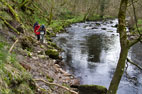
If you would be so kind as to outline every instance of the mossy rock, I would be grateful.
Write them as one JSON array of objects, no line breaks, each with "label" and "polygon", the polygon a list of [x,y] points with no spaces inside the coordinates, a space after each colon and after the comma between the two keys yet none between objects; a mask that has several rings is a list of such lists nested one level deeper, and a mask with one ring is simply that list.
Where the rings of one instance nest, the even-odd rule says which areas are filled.
[{"label": "mossy rock", "polygon": [[33,49],[33,45],[35,42],[32,37],[28,36],[27,36],[25,37],[24,37],[20,39],[22,48],[24,49],[28,49],[26,50],[31,51]]},{"label": "mossy rock", "polygon": [[45,54],[49,56],[51,58],[55,59],[59,59],[59,52],[55,49],[47,49],[49,50],[45,51]]},{"label": "mossy rock", "polygon": [[107,92],[107,88],[103,87],[105,86],[93,85],[79,85],[81,86],[77,86],[78,90],[79,90],[79,94],[106,94]]},{"label": "mossy rock", "polygon": [[48,41],[48,44],[55,48],[58,48],[56,44],[52,42]]}]

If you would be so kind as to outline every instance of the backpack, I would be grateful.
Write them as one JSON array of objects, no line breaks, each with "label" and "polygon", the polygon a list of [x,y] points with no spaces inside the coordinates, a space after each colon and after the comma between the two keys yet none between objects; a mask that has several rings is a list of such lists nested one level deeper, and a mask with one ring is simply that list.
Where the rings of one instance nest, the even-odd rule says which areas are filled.
[{"label": "backpack", "polygon": [[41,34],[45,34],[45,27],[41,26],[39,30],[37,31],[40,32]]},{"label": "backpack", "polygon": [[38,22],[36,22],[33,27],[34,30],[35,26],[39,25],[38,24]]}]

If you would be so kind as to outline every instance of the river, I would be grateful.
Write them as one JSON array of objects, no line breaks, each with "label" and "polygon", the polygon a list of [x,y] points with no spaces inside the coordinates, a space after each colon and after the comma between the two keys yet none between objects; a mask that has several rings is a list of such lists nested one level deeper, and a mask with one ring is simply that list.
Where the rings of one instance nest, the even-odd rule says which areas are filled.
[{"label": "river", "polygon": [[[80,79],[81,84],[87,84],[92,85],[92,84],[104,86],[108,88],[114,73],[119,57],[120,49],[121,49],[120,44],[119,35],[117,32],[117,28],[114,26],[119,23],[118,22],[116,18],[115,20],[99,21],[93,21],[81,23],[77,23],[70,26],[70,27],[66,28],[67,32],[66,33],[56,34],[58,35],[54,38],[54,42],[65,51],[61,53],[61,55],[65,63],[65,70],[72,74],[76,77]],[[117,94],[142,94],[142,73],[139,69],[132,65],[128,63],[128,67],[123,76],[120,83]],[[142,44],[139,43],[135,45],[130,49],[128,57],[133,61],[140,65],[142,65]]]}]

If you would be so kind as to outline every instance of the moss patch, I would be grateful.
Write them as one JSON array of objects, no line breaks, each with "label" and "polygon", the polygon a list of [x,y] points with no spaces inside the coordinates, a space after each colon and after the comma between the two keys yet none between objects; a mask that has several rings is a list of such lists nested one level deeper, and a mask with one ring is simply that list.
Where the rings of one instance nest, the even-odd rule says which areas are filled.
[{"label": "moss patch", "polygon": [[49,56],[51,58],[55,59],[59,59],[59,52],[55,49],[47,49],[49,50],[45,51],[45,54]]},{"label": "moss patch", "polygon": [[107,90],[104,86],[92,85],[81,85],[77,88],[79,89],[79,94],[106,94]]},{"label": "moss patch", "polygon": [[52,83],[54,80],[54,79],[48,76],[48,75],[47,73],[46,77],[48,81]]},{"label": "moss patch", "polygon": [[28,51],[32,51],[33,49],[33,44],[36,43],[34,39],[31,38],[33,37],[27,36],[26,36],[20,39],[20,41],[21,45],[23,49],[27,49]]}]

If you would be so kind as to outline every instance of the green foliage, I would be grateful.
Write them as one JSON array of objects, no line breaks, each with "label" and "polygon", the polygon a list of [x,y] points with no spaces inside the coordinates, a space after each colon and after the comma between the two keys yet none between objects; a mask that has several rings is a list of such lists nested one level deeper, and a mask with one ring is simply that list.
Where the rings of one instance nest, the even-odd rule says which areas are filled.
[{"label": "green foliage", "polygon": [[52,83],[54,80],[54,79],[48,76],[48,75],[47,73],[46,77],[48,81]]},{"label": "green foliage", "polygon": [[7,57],[7,53],[4,49],[4,47],[5,43],[1,42],[0,43],[0,64],[1,64],[5,62],[6,62]]},{"label": "green foliage", "polygon": [[74,18],[74,17],[73,13],[69,10],[65,9],[63,9],[63,12],[62,10],[58,16],[57,14],[58,19],[65,20]]},{"label": "green foliage", "polygon": [[8,13],[4,11],[0,11],[0,16],[6,17],[4,18],[7,20],[12,20],[12,18]]},{"label": "green foliage", "polygon": [[98,20],[103,19],[99,16],[101,15],[95,14],[92,15],[87,18],[88,21]]},{"label": "green foliage", "polygon": [[139,19],[138,22],[138,28],[141,33],[142,33],[142,19]]},{"label": "green foliage", "polygon": [[139,19],[138,21],[138,25],[142,25],[142,19]]},{"label": "green foliage", "polygon": [[137,30],[137,28],[135,24],[134,27],[134,31],[136,31],[131,33],[133,34],[137,34],[138,32],[138,31],[139,30],[142,35],[142,19],[138,19],[137,25],[138,25],[138,30]]},{"label": "green foliage", "polygon": [[41,26],[41,24],[45,24],[46,26],[47,23],[45,19],[47,18],[41,17],[41,15],[35,13],[33,16],[34,18],[34,22],[38,22]]},{"label": "green foliage", "polygon": [[65,27],[69,26],[69,25],[74,23],[83,21],[83,16],[78,16],[76,17],[71,18],[73,19],[61,20],[53,20],[50,26],[49,24],[50,29],[51,27],[55,33],[59,32],[64,30]]},{"label": "green foliage", "polygon": [[47,49],[49,50],[45,51],[45,54],[49,56],[51,58],[55,59],[59,59],[59,52],[55,49]]}]

